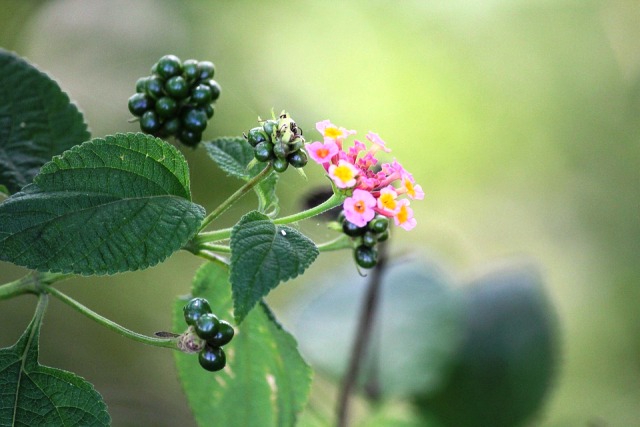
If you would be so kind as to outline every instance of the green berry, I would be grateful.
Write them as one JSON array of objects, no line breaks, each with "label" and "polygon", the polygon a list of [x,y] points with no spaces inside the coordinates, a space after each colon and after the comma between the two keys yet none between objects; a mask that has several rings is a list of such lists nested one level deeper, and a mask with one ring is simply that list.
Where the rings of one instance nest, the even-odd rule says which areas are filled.
[{"label": "green berry", "polygon": [[215,68],[213,63],[209,61],[202,61],[197,64],[198,76],[198,80],[203,81],[209,80],[213,78],[215,72]]},{"label": "green berry", "polygon": [[347,220],[345,220],[342,225],[343,232],[347,235],[353,237],[361,236],[367,231],[366,227],[360,227]]},{"label": "green berry", "polygon": [[388,240],[390,234],[388,229],[383,232],[377,235],[377,240],[378,242],[382,242]]},{"label": "green berry", "polygon": [[199,84],[198,86],[194,88],[191,92],[191,101],[199,106],[206,105],[210,104],[212,97],[212,92],[211,88],[207,85],[203,84]]},{"label": "green berry", "polygon": [[[289,153],[289,148],[287,144],[281,141],[279,141],[274,144],[274,154],[277,158],[282,159],[286,161],[286,158]],[[288,160],[286,163],[287,163],[288,166]]]},{"label": "green berry", "polygon": [[218,371],[224,368],[226,364],[226,357],[224,352],[221,348],[212,346],[206,345],[204,349],[199,353],[199,357],[198,359],[201,366],[205,369],[209,371]]},{"label": "green berry", "polygon": [[211,339],[216,336],[219,330],[219,325],[220,323],[218,319],[214,314],[210,313],[203,313],[196,321],[194,326],[196,334],[201,338],[207,340]]},{"label": "green berry", "polygon": [[146,80],[149,78],[147,77],[140,77],[136,82],[136,92],[139,93],[144,93],[146,89]]},{"label": "green berry", "polygon": [[214,107],[211,105],[209,104],[204,107],[205,109],[206,114],[209,119],[214,116]]},{"label": "green berry", "polygon": [[161,128],[160,133],[166,136],[173,135],[177,135],[181,128],[181,120],[177,117],[175,117],[165,121]]},{"label": "green berry", "polygon": [[190,300],[183,308],[183,312],[185,320],[187,324],[195,326],[196,322],[201,315],[212,312],[210,305],[206,299],[197,297]]},{"label": "green berry", "polygon": [[385,216],[377,215],[373,220],[368,223],[368,228],[378,234],[383,232],[387,230],[388,228],[389,222],[388,218],[384,217]]},{"label": "green berry", "polygon": [[157,74],[165,79],[168,79],[181,73],[182,73],[182,64],[181,60],[177,57],[173,55],[165,55],[157,62],[156,71]]},{"label": "green berry", "polygon": [[230,342],[233,337],[235,332],[233,327],[227,322],[223,320],[219,320],[219,328],[217,332],[213,338],[207,340],[207,344],[213,347],[221,347],[225,345]]},{"label": "green berry", "polygon": [[363,245],[356,247],[354,253],[354,257],[356,262],[360,267],[365,268],[370,268],[374,267],[377,263],[377,249],[373,248]]},{"label": "green berry", "polygon": [[157,99],[165,95],[163,89],[164,85],[164,81],[160,77],[156,76],[151,76],[146,79],[146,86],[145,90],[147,94],[153,99]]},{"label": "green berry", "polygon": [[280,173],[284,172],[288,168],[289,164],[287,160],[284,158],[275,158],[272,163],[274,170],[275,170]]},{"label": "green berry", "polygon": [[265,141],[260,143],[255,146],[255,158],[261,162],[265,162],[273,158],[273,150],[274,146],[271,142]]},{"label": "green berry", "polygon": [[263,129],[269,137],[273,137],[274,134],[277,127],[278,122],[274,120],[266,120],[263,125]]},{"label": "green berry", "polygon": [[183,62],[183,75],[186,79],[191,81],[195,80],[198,76],[198,61],[193,59],[190,59]]},{"label": "green berry", "polygon": [[182,116],[182,121],[184,128],[190,131],[198,132],[202,132],[206,128],[208,119],[207,115],[205,111],[201,109],[190,109]]},{"label": "green berry", "polygon": [[366,246],[371,248],[375,246],[378,240],[377,236],[374,232],[370,231],[366,231],[362,236],[362,244]]},{"label": "green berry", "polygon": [[212,95],[211,98],[211,102],[215,102],[220,96],[221,92],[221,87],[218,83],[218,82],[212,79],[209,80],[204,82],[204,83],[210,87]]},{"label": "green berry", "polygon": [[181,76],[173,76],[166,81],[164,88],[167,94],[172,97],[178,100],[185,99],[189,94],[189,86],[186,80]]},{"label": "green berry", "polygon": [[178,105],[176,101],[172,97],[165,96],[159,99],[158,99],[155,105],[155,110],[159,117],[164,118],[168,118],[173,116],[177,113],[178,109]]},{"label": "green berry", "polygon": [[153,107],[153,100],[144,93],[136,93],[129,98],[128,103],[128,107],[130,112],[135,116],[142,116],[145,112]]},{"label": "green berry", "polygon": [[300,149],[288,155],[287,159],[290,164],[294,167],[297,168],[301,168],[305,166],[307,164],[308,160],[307,154],[302,150]]},{"label": "green berry", "polygon": [[202,138],[202,132],[192,131],[182,128],[177,134],[177,138],[184,144],[188,146],[194,147],[198,145]]},{"label": "green berry", "polygon": [[255,127],[248,131],[247,140],[250,145],[254,147],[260,143],[270,141],[268,136],[261,127]]},{"label": "green berry", "polygon": [[156,132],[160,129],[161,123],[156,113],[152,110],[148,110],[141,116],[140,121],[140,126],[142,131],[146,133],[150,133],[152,134]]}]

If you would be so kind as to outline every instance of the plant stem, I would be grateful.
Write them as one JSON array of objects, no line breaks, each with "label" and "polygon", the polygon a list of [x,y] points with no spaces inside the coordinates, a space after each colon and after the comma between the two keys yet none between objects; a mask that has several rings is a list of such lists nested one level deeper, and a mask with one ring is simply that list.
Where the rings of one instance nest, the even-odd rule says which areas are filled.
[{"label": "plant stem", "polygon": [[321,204],[301,212],[287,216],[275,219],[274,222],[276,224],[287,224],[297,222],[301,220],[307,219],[320,214],[330,209],[340,205],[344,201],[345,197],[344,195],[334,193],[331,197]]},{"label": "plant stem", "polygon": [[171,348],[177,350],[177,340],[173,338],[161,338],[151,337],[137,333],[125,328],[118,324],[96,313],[72,298],[53,287],[46,285],[42,287],[50,294],[82,314],[111,330],[125,337],[133,340],[139,342],[159,347]]},{"label": "plant stem", "polygon": [[364,304],[360,313],[357,329],[348,367],[342,382],[341,388],[339,394],[337,410],[337,427],[346,427],[348,420],[350,395],[355,386],[370,338],[373,327],[379,300],[381,280],[387,262],[386,247],[386,243],[379,244],[379,253],[378,262],[372,271],[368,281]]},{"label": "plant stem", "polygon": [[336,238],[330,241],[315,245],[320,252],[326,252],[338,250],[347,248],[351,247],[351,243],[349,238],[344,233]]},{"label": "plant stem", "polygon": [[8,299],[17,296],[28,293],[38,294],[43,292],[41,285],[44,283],[48,284],[68,278],[71,275],[55,273],[45,273],[33,272],[17,280],[1,285],[0,286],[0,300]]},{"label": "plant stem", "polygon": [[223,213],[238,200],[247,193],[265,177],[272,171],[272,166],[270,162],[263,170],[253,177],[222,203],[208,215],[205,218],[200,226],[200,230],[206,228],[209,224]]}]

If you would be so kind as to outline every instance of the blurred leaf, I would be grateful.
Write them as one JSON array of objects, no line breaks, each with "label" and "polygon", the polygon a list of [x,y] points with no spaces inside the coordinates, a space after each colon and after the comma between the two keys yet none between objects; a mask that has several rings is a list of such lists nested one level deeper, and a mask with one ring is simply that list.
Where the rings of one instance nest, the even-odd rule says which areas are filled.
[{"label": "blurred leaf", "polygon": [[7,426],[66,426],[77,425],[106,426],[110,425],[110,418],[103,399],[90,383],[70,372],[43,366],[38,363],[38,350],[39,334],[47,296],[42,295],[36,314],[28,327],[15,345],[0,350],[0,382],[2,389],[0,396],[0,425]]},{"label": "blurred leaf", "polygon": [[33,183],[0,204],[0,259],[41,271],[70,272],[80,274],[107,274],[145,268],[162,261],[185,244],[197,230],[204,216],[204,209],[190,201],[189,178],[186,161],[174,147],[159,139],[139,133],[109,136],[104,139],[94,139],[68,151],[45,165]]},{"label": "blurred leaf", "polygon": [[56,82],[27,62],[13,53],[0,49],[0,127],[0,184],[4,185],[11,193],[15,193],[33,180],[42,165],[49,161],[52,157],[90,138],[83,116],[60,88]]},{"label": "blurred leaf", "polygon": [[281,225],[276,226],[266,215],[254,211],[244,215],[241,219],[233,228],[230,241],[231,252],[231,274],[230,279],[232,286],[235,318],[240,323],[260,299],[264,297],[281,282],[294,278],[303,273],[317,257],[319,253],[317,248],[311,240],[293,228]]},{"label": "blurred leaf", "polygon": [[[197,422],[201,426],[218,425],[228,427],[244,427],[293,426],[308,397],[312,372],[299,353],[294,338],[279,325],[265,304],[261,304],[257,309],[251,311],[242,324],[236,327],[236,334],[231,342],[224,347],[227,358],[227,366],[222,370],[213,374],[201,368],[195,354],[175,353],[179,376]],[[229,319],[232,315],[232,305],[228,267],[207,262],[199,269],[194,279],[192,291],[193,297],[202,297],[208,300],[214,313],[222,319]],[[182,309],[191,296],[177,299],[174,305],[174,331],[180,331],[186,328]]]},{"label": "blurred leaf", "polygon": [[[254,150],[248,142],[242,137],[226,137],[216,139],[212,141],[203,143],[210,157],[217,163],[219,167],[229,175],[247,181],[260,173],[268,164],[261,162],[254,163],[249,169],[248,166],[254,159]],[[278,207],[278,200],[275,190],[279,175],[275,172],[271,172],[268,176],[259,183],[254,189],[258,197],[259,203],[258,211],[264,213],[269,212],[273,212],[277,213]]]},{"label": "blurred leaf", "polygon": [[509,427],[521,425],[531,417],[540,406],[551,382],[556,362],[555,329],[549,304],[543,292],[541,280],[537,272],[530,268],[512,268],[494,272],[476,280],[466,294],[468,303],[465,340],[456,360],[452,374],[445,386],[434,393],[427,393],[418,400],[418,405],[440,419],[445,426],[468,427],[482,426]]},{"label": "blurred leaf", "polygon": [[[457,350],[461,333],[461,308],[457,294],[448,287],[449,280],[436,264],[423,262],[391,265],[383,275],[377,316],[372,340],[361,381],[376,386],[384,396],[406,396],[425,390],[437,389],[446,377],[451,359]],[[354,268],[350,272],[340,271],[323,275],[323,280],[333,283],[332,287],[310,303],[296,322],[296,331],[303,353],[312,360],[312,364],[336,378],[341,378],[345,371],[354,338],[357,320],[366,291],[367,279],[360,278]]]},{"label": "blurred leaf", "polygon": [[8,196],[10,194],[8,189],[4,185],[0,185],[0,194]]}]

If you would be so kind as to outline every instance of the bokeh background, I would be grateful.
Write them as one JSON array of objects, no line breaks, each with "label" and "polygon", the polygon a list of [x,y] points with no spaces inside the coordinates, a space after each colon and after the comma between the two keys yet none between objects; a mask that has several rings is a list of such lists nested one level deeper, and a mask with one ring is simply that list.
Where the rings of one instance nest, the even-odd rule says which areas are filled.
[{"label": "bokeh background", "polygon": [[[640,3],[632,0],[346,1],[192,1],[62,0],[58,1],[4,0],[0,14],[0,47],[15,51],[48,72],[80,106],[94,136],[136,130],[125,105],[137,78],[148,74],[150,65],[166,53],[214,61],[223,92],[206,136],[237,135],[253,126],[257,116],[287,108],[309,136],[318,120],[329,119],[348,128],[379,133],[427,192],[425,201],[412,203],[419,226],[409,234],[401,230],[393,235],[393,249],[435,256],[460,278],[470,278],[507,258],[524,257],[539,266],[559,321],[561,356],[557,379],[534,426],[640,426]],[[105,397],[116,425],[191,425],[192,421],[169,352],[135,344],[98,327],[54,300],[49,308],[42,335],[42,362],[78,373],[92,382]],[[148,333],[171,328],[171,299],[189,291],[190,278],[201,261],[180,252],[165,263],[147,271],[64,282],[60,288],[96,310],[137,331]],[[210,209],[236,189],[239,183],[222,175],[201,151],[184,151],[191,165],[194,200]],[[0,302],[0,346],[13,344],[32,316],[35,297]],[[285,311],[308,291],[308,280],[295,280],[268,296],[276,309]],[[286,173],[279,190],[284,212],[295,211],[305,187],[295,173]],[[348,254],[326,256],[308,271],[316,279],[337,263],[350,263]],[[222,217],[220,225],[229,225],[254,202],[249,198]],[[0,262],[0,283],[18,278],[25,270]],[[319,173],[308,172],[310,185],[326,184]],[[324,228],[319,224],[314,235],[323,237]]]}]

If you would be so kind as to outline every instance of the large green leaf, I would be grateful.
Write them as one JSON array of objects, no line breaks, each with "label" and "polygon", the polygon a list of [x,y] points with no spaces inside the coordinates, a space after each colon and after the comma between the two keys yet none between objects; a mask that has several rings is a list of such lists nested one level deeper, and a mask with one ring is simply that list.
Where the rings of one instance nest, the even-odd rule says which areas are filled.
[{"label": "large green leaf", "polygon": [[[368,348],[359,382],[373,384],[383,396],[403,398],[425,390],[434,390],[441,386],[448,376],[451,362],[459,347],[462,334],[463,307],[459,296],[450,286],[451,282],[447,274],[433,261],[390,264],[383,275],[371,343]],[[333,284],[319,295],[312,297],[295,319],[295,332],[300,342],[301,350],[314,366],[336,379],[344,376],[355,336],[357,322],[368,284],[368,278],[359,277],[355,268],[330,272],[322,276],[322,282]]]},{"label": "large green leaf", "polygon": [[[248,166],[254,159],[254,150],[243,137],[224,137],[209,142],[205,142],[204,144],[209,155],[218,165],[224,171],[229,175],[247,181],[257,175],[267,164],[262,162],[258,162],[249,167]],[[270,211],[276,214],[278,209],[278,200],[275,190],[279,175],[274,171],[268,177],[262,180],[254,189],[258,197],[259,203],[259,211],[264,213]]]},{"label": "large green leaf", "polygon": [[[248,315],[243,323],[236,327],[236,334],[231,342],[224,347],[227,358],[227,366],[221,371],[210,373],[201,368],[195,355],[175,352],[179,375],[190,405],[199,425],[204,426],[216,425],[228,427],[245,427],[294,426],[298,413],[303,409],[308,397],[312,371],[298,353],[295,339],[278,324],[267,306],[263,304]],[[232,316],[232,306],[228,268],[208,262],[199,269],[194,279],[192,292],[193,296],[207,298],[214,312],[221,318],[229,320]],[[174,330],[180,331],[186,328],[182,309],[189,297],[178,298],[174,306]]]},{"label": "large green leaf", "polygon": [[82,115],[68,97],[52,79],[21,58],[0,48],[0,184],[5,185],[11,193],[17,192],[25,185],[31,182],[41,167],[54,156],[90,138]]},{"label": "large green leaf", "polygon": [[419,407],[431,416],[436,415],[444,426],[467,427],[509,427],[529,424],[531,416],[539,409],[552,382],[557,356],[555,317],[543,290],[542,281],[537,271],[529,267],[510,267],[489,273],[475,281],[466,293],[467,301],[465,336],[451,373],[445,386],[431,393],[425,393],[417,401]]},{"label": "large green leaf", "polygon": [[37,313],[28,327],[15,345],[0,350],[0,426],[110,426],[110,420],[105,403],[90,383],[70,372],[43,366],[38,363],[38,343],[41,321],[48,296],[42,294]]},{"label": "large green leaf", "polygon": [[232,286],[235,318],[240,322],[258,302],[280,283],[300,275],[315,259],[319,252],[313,241],[291,227],[276,225],[265,215],[255,211],[245,214],[233,228],[230,242],[231,252],[231,274],[230,278]]},{"label": "large green leaf", "polygon": [[69,272],[80,274],[107,274],[145,268],[161,261],[183,246],[196,232],[204,216],[204,209],[190,201],[188,166],[184,158],[175,148],[160,139],[139,133],[117,135],[89,141],[66,152],[45,165],[33,183],[0,204],[0,259],[38,270]]}]

